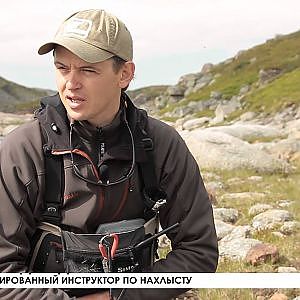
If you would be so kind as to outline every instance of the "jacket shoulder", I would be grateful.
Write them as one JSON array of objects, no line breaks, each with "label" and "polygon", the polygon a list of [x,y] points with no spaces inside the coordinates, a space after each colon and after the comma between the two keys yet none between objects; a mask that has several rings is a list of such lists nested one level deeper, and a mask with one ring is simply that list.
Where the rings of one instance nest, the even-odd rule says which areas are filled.
[{"label": "jacket shoulder", "polygon": [[2,144],[5,145],[12,142],[15,144],[18,143],[16,144],[27,142],[32,142],[38,139],[37,134],[39,135],[40,134],[40,130],[39,121],[35,119],[33,120],[25,123],[19,126],[15,129],[13,130],[4,137],[3,142]]},{"label": "jacket shoulder", "polygon": [[1,152],[10,153],[10,156],[29,155],[35,153],[37,153],[36,149],[42,149],[42,140],[40,132],[40,126],[38,121],[36,119],[21,125],[12,131],[5,137],[1,143]]},{"label": "jacket shoulder", "polygon": [[148,117],[148,132],[149,136],[153,139],[155,144],[162,144],[166,146],[167,146],[168,143],[170,147],[171,146],[175,143],[185,144],[185,143],[180,135],[176,130],[176,129],[169,125],[157,119],[150,117]]}]

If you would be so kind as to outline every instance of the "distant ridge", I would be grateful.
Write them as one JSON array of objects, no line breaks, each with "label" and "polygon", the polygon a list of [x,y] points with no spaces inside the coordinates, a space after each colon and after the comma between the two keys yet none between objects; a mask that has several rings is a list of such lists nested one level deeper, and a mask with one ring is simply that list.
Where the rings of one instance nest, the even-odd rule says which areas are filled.
[{"label": "distant ridge", "polygon": [[52,91],[35,88],[29,88],[19,84],[15,83],[4,78],[0,76],[0,111],[8,112],[31,111],[33,101],[39,102],[38,101],[39,98],[50,94]]}]

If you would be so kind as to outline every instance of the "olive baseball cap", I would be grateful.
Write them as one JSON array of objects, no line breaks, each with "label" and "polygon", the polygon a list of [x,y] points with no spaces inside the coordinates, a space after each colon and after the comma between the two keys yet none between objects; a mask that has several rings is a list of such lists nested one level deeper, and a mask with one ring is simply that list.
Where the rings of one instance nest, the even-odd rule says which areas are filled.
[{"label": "olive baseball cap", "polygon": [[72,15],[63,22],[59,28],[53,40],[43,45],[39,48],[38,53],[42,55],[47,53],[54,49],[57,45],[61,45],[85,61],[92,63],[100,62],[115,56],[119,57],[126,61],[132,60],[133,56],[132,38],[130,33],[123,22],[113,15],[110,14],[103,10],[93,9],[89,10],[80,11]]}]

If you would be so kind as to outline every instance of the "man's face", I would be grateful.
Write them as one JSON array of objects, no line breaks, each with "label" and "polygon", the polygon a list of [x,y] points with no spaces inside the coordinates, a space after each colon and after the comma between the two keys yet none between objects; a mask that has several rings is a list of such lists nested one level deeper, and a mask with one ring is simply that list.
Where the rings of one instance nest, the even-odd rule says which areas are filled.
[{"label": "man's face", "polygon": [[132,78],[126,83],[123,80],[126,75],[126,65],[122,66],[120,70],[116,72],[113,68],[113,60],[109,59],[105,61],[97,63],[88,63],[83,60],[65,48],[60,46],[56,46],[54,62],[56,70],[56,81],[59,94],[62,101],[69,115],[72,119],[81,121],[86,120],[95,126],[104,126],[111,122],[116,114],[119,108],[121,88],[125,87],[129,83]]}]

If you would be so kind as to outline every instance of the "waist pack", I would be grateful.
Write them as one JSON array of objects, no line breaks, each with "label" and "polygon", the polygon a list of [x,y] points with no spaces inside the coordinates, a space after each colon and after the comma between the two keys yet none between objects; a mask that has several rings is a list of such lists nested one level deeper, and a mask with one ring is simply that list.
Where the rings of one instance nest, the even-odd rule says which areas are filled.
[{"label": "waist pack", "polygon": [[[154,218],[145,223],[144,219],[136,219],[104,224],[100,225],[95,234],[77,234],[72,232],[61,230],[60,227],[47,223],[42,223],[39,227],[29,266],[29,271],[34,272],[74,272],[78,273],[99,272],[138,272],[142,271],[143,267],[148,267],[153,264],[157,247],[157,240],[155,237],[158,225],[157,218]],[[107,246],[107,240],[111,240],[112,244]]]}]

